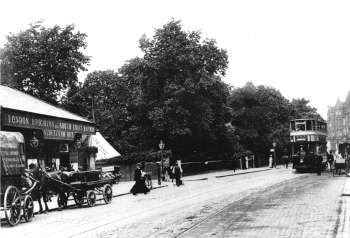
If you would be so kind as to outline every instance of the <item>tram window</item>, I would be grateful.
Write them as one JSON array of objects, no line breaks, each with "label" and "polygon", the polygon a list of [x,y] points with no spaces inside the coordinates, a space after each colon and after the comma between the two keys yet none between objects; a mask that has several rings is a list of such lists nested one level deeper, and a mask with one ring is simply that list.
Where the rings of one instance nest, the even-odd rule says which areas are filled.
[{"label": "tram window", "polygon": [[296,130],[299,131],[305,131],[305,124],[296,124]]},{"label": "tram window", "polygon": [[306,121],[306,130],[312,130],[312,124],[310,120]]},{"label": "tram window", "polygon": [[290,124],[291,129],[290,127],[290,129],[294,131],[296,129],[295,126],[295,121],[291,121]]}]

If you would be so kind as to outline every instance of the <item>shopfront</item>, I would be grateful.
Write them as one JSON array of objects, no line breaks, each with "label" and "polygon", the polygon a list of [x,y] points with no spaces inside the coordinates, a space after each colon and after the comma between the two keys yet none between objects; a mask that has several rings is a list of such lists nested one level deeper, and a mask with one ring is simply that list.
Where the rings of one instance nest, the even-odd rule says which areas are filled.
[{"label": "shopfront", "polygon": [[[0,105],[1,121],[0,125],[2,131],[20,132],[24,136],[26,163],[27,166],[32,163],[39,165],[43,168],[54,170],[59,169],[69,169],[69,168],[85,170],[90,169],[94,169],[94,157],[97,151],[92,148],[88,148],[84,143],[90,135],[95,134],[95,124],[83,118],[30,96],[16,90],[1,86],[0,91]],[[8,97],[15,97],[19,97],[18,103],[11,101]]]}]

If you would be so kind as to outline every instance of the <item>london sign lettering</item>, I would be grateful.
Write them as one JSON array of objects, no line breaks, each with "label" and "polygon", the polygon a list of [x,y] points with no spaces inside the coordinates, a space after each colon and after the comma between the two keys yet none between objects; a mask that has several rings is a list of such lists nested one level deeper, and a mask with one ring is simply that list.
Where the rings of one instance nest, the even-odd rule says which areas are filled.
[{"label": "london sign lettering", "polygon": [[44,116],[40,116],[32,115],[28,113],[6,110],[3,115],[3,125],[8,126],[34,129],[38,129],[42,130],[45,139],[54,139],[73,140],[75,133],[88,134],[95,134],[95,127],[87,123],[72,122],[68,120],[55,118],[51,118]]}]

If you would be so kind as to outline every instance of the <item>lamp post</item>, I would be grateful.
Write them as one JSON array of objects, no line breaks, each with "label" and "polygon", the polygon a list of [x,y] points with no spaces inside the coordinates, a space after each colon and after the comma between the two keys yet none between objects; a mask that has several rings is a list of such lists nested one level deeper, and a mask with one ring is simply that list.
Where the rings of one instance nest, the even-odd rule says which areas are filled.
[{"label": "lamp post", "polygon": [[272,142],[273,150],[273,156],[274,154],[273,158],[274,156],[273,161],[273,165],[276,169],[277,160],[276,162],[276,147],[277,143],[274,141]]},{"label": "lamp post", "polygon": [[161,159],[159,167],[158,176],[158,184],[161,185],[161,176],[163,172],[163,152],[165,145],[163,141],[164,140],[160,140],[159,146],[158,144],[161,154]]}]

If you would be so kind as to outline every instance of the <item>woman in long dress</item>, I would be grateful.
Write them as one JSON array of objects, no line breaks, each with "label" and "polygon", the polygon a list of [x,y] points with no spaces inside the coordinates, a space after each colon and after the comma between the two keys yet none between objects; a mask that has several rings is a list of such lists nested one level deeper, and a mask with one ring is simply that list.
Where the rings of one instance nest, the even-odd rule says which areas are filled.
[{"label": "woman in long dress", "polygon": [[131,189],[130,192],[134,195],[136,195],[138,193],[143,193],[145,194],[149,192],[150,190],[146,187],[145,183],[145,179],[144,172],[141,170],[141,166],[142,167],[140,163],[138,163],[136,168],[135,170],[134,177],[135,183]]}]

